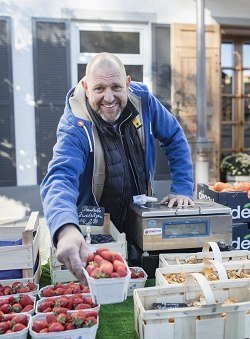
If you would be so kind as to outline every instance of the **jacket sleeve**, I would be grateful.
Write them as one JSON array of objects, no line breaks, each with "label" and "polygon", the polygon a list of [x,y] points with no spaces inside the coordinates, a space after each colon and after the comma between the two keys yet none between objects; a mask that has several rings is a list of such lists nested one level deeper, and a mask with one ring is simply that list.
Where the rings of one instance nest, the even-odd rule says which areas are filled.
[{"label": "jacket sleeve", "polygon": [[78,192],[79,176],[83,173],[89,152],[89,146],[86,135],[79,131],[79,128],[73,125],[70,126],[60,123],[57,133],[57,142],[53,149],[53,157],[49,164],[47,173],[41,184],[40,189],[44,212],[54,244],[56,243],[54,237],[57,230],[62,226],[68,223],[74,224],[78,227],[77,199],[79,194]]},{"label": "jacket sleeve", "polygon": [[187,140],[183,130],[176,118],[156,99],[153,95],[149,94],[149,100],[152,129],[155,138],[160,141],[160,146],[163,147],[169,164],[170,173],[172,182],[171,185],[170,193],[184,195],[193,198],[193,170],[191,154]]}]

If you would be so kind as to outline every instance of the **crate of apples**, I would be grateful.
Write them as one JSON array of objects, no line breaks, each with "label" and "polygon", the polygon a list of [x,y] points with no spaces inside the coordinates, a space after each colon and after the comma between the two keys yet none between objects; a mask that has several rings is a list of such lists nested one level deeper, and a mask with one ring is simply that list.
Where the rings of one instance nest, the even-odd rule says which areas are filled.
[{"label": "crate of apples", "polygon": [[88,284],[92,298],[97,304],[108,304],[121,302],[127,299],[127,295],[129,282],[131,275],[128,265],[122,257],[120,253],[110,251],[108,248],[104,247],[97,249],[95,253],[89,253],[87,260],[87,265],[85,269],[83,268],[84,274],[88,282]]}]

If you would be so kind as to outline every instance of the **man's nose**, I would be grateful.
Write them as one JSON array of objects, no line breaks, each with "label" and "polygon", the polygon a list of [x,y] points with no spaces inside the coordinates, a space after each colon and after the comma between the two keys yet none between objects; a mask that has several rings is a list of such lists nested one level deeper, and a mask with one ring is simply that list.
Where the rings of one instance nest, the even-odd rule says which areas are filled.
[{"label": "man's nose", "polygon": [[104,97],[104,100],[109,103],[112,103],[114,99],[113,91],[110,89],[106,89]]}]

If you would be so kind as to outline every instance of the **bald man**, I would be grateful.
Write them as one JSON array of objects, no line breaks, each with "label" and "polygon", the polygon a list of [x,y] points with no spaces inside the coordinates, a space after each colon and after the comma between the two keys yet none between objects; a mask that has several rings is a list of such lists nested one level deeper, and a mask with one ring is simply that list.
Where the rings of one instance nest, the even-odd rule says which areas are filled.
[{"label": "bald man", "polygon": [[126,232],[126,220],[128,208],[134,195],[144,194],[151,195],[155,163],[155,155],[154,138],[158,139],[164,148],[169,165],[172,181],[170,193],[162,200],[162,204],[183,206],[192,205],[193,187],[193,174],[190,150],[182,128],[170,112],[152,95],[144,84],[131,81],[131,77],[127,75],[123,64],[117,56],[109,53],[99,53],[87,64],[85,77],[67,94],[65,111],[60,120],[57,133],[57,142],[53,150],[53,158],[49,164],[47,173],[41,185],[41,195],[45,214],[53,242],[57,248],[57,257],[79,280],[83,279],[82,268],[86,263],[88,249],[79,227],[77,208],[80,204],[104,207],[106,212],[110,213],[111,219],[120,232]]}]

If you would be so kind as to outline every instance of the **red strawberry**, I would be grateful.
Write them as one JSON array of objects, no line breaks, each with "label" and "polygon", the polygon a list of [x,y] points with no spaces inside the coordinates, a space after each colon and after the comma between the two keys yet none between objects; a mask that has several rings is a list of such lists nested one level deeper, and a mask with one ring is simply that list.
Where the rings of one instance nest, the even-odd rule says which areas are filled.
[{"label": "red strawberry", "polygon": [[66,291],[65,287],[59,287],[55,289],[54,294],[55,295],[57,296],[65,294],[65,289]]},{"label": "red strawberry", "polygon": [[120,266],[116,269],[118,270],[116,270],[120,277],[123,277],[127,276],[127,272],[126,268],[125,268],[121,266]]},{"label": "red strawberry", "polygon": [[72,313],[71,316],[72,324],[76,327],[74,328],[78,328],[82,327],[83,324],[86,318],[85,317],[84,313],[82,312],[78,312],[76,313]]},{"label": "red strawberry", "polygon": [[97,249],[95,253],[97,254],[95,255],[100,255],[102,251],[108,251],[110,250],[106,247],[101,247]]},{"label": "red strawberry", "polygon": [[12,310],[12,306],[8,304],[5,304],[1,306],[1,311],[6,314],[9,313],[11,313]]},{"label": "red strawberry", "polygon": [[97,323],[97,319],[95,317],[91,316],[90,317],[86,317],[86,322],[88,326],[92,326],[96,324]]},{"label": "red strawberry", "polygon": [[14,325],[12,329],[14,331],[12,332],[17,332],[22,330],[26,328],[26,326],[20,323],[18,323]]},{"label": "red strawberry", "polygon": [[2,319],[4,322],[8,322],[9,321],[10,322],[13,318],[14,317],[16,316],[12,314],[4,314],[2,318]]},{"label": "red strawberry", "polygon": [[30,291],[36,290],[37,287],[35,283],[33,282],[28,282],[27,285],[28,288],[29,286]]},{"label": "red strawberry", "polygon": [[64,307],[57,307],[53,308],[53,313],[57,315],[61,313],[67,313],[68,309]]},{"label": "red strawberry", "polygon": [[98,313],[97,311],[93,310],[85,312],[85,316],[86,318],[89,317],[97,317]]},{"label": "red strawberry", "polygon": [[123,262],[123,258],[122,258],[121,254],[120,254],[116,252],[111,252],[111,253],[113,257],[113,262],[116,260]]},{"label": "red strawberry", "polygon": [[71,287],[67,287],[69,288],[65,289],[63,293],[62,294],[62,295],[66,295],[74,293],[73,292],[73,288]]},{"label": "red strawberry", "polygon": [[30,296],[26,294],[24,294],[20,296],[20,298],[19,303],[20,303],[22,307],[26,307],[28,305],[32,305],[33,307],[34,303],[34,302]]},{"label": "red strawberry", "polygon": [[80,285],[76,285],[73,287],[73,291],[72,289],[73,294],[77,294],[81,293],[81,289]]},{"label": "red strawberry", "polygon": [[108,276],[109,278],[111,274],[112,274],[113,270],[113,264],[110,262],[106,260],[105,262],[101,263],[100,268],[101,272]]},{"label": "red strawberry", "polygon": [[48,333],[48,331],[49,333],[48,328],[46,328],[42,329],[39,333]]},{"label": "red strawberry", "polygon": [[71,323],[66,323],[65,326],[65,330],[70,330],[75,329],[75,326]]},{"label": "red strawberry", "polygon": [[34,309],[34,306],[32,305],[29,305],[25,306],[22,310],[22,312],[29,312]]},{"label": "red strawberry", "polygon": [[12,305],[12,311],[16,313],[20,313],[21,312],[23,307],[18,303],[16,303]]},{"label": "red strawberry", "polygon": [[138,278],[143,278],[144,276],[144,275],[143,271],[139,268],[135,267],[136,268],[131,267],[130,270],[131,274],[131,278],[135,279]]},{"label": "red strawberry", "polygon": [[53,289],[51,288],[45,288],[41,293],[43,297],[50,297],[55,295],[55,293]]},{"label": "red strawberry", "polygon": [[10,327],[9,323],[7,322],[1,322],[0,325],[0,334],[2,334],[6,333],[6,332]]},{"label": "red strawberry", "polygon": [[56,318],[56,322],[58,322],[62,324],[65,324],[66,323],[67,315],[64,313],[60,313]]},{"label": "red strawberry", "polygon": [[102,250],[101,255],[104,259],[109,261],[112,262],[113,262],[114,258],[112,254],[112,252],[108,251],[103,251]]},{"label": "red strawberry", "polygon": [[30,291],[29,287],[25,286],[24,287],[20,287],[18,291],[18,293],[25,293],[30,292]]},{"label": "red strawberry", "polygon": [[54,306],[57,307],[61,307],[59,306],[63,307],[67,307],[69,301],[68,300],[66,297],[59,297],[59,298],[55,300]]},{"label": "red strawberry", "polygon": [[49,325],[48,330],[48,332],[57,332],[64,331],[64,327],[61,323],[57,322],[54,322],[56,323],[51,323],[53,324]]},{"label": "red strawberry", "polygon": [[17,289],[23,286],[23,283],[22,283],[18,281],[17,281],[13,283],[11,287],[14,289]]},{"label": "red strawberry", "polygon": [[103,274],[98,266],[96,269],[91,272],[90,277],[95,278],[93,279],[98,279],[102,277],[103,275]]},{"label": "red strawberry", "polygon": [[120,276],[117,272],[113,272],[111,275],[111,278],[119,278]]},{"label": "red strawberry", "polygon": [[42,320],[35,320],[32,325],[32,330],[38,333],[43,329],[48,327],[48,325],[46,321]]},{"label": "red strawberry", "polygon": [[46,300],[42,302],[41,303],[38,308],[39,312],[43,312],[46,308],[52,307],[54,304],[55,303],[51,300]]},{"label": "red strawberry", "polygon": [[46,320],[48,324],[52,324],[52,323],[56,322],[56,316],[53,314],[49,314],[47,315],[46,316]]},{"label": "red strawberry", "polygon": [[95,254],[93,253],[88,253],[87,259],[87,263],[89,263],[93,261],[94,259]]},{"label": "red strawberry", "polygon": [[85,303],[81,303],[77,305],[76,305],[75,309],[78,310],[83,309],[87,309],[91,308],[91,305]]},{"label": "red strawberry", "polygon": [[125,263],[118,260],[114,260],[113,265],[115,271],[117,271],[117,268],[120,267],[124,267],[126,270],[126,267]]},{"label": "red strawberry", "polygon": [[3,294],[6,295],[12,294],[11,293],[11,288],[9,286],[5,286],[4,291],[3,289]]},{"label": "red strawberry", "polygon": [[28,320],[27,321],[27,317],[26,315],[20,314],[21,315],[17,315],[12,318],[11,323],[12,325],[17,324],[19,323],[24,325],[27,326]]}]

